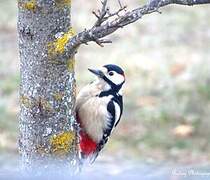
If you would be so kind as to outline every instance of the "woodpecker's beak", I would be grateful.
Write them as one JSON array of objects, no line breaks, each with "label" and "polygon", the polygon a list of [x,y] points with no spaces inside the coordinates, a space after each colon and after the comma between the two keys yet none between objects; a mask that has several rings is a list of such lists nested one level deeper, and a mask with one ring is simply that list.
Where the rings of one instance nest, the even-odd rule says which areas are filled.
[{"label": "woodpecker's beak", "polygon": [[105,77],[104,76],[104,73],[100,70],[88,69],[90,72],[101,78]]}]

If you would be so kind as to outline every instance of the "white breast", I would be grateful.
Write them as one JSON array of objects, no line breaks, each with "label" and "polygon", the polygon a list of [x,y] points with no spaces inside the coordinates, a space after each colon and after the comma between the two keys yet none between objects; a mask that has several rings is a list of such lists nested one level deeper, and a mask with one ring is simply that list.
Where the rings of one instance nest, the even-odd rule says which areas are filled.
[{"label": "white breast", "polygon": [[107,110],[107,105],[110,100],[112,97],[113,96],[104,97],[100,98],[95,96],[93,97],[91,97],[82,104],[79,105],[81,105],[77,111],[81,122],[83,127],[87,133],[91,138],[97,142],[98,142],[102,139],[103,135],[103,131],[109,124],[110,114]]}]

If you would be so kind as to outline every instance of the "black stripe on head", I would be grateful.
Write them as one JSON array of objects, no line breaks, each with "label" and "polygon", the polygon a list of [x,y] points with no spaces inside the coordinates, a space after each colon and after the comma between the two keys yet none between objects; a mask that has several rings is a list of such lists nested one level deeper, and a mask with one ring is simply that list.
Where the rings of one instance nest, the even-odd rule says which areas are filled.
[{"label": "black stripe on head", "polygon": [[104,66],[108,71],[108,72],[113,71],[117,72],[119,74],[124,75],[124,71],[118,66],[113,64],[109,64]]}]

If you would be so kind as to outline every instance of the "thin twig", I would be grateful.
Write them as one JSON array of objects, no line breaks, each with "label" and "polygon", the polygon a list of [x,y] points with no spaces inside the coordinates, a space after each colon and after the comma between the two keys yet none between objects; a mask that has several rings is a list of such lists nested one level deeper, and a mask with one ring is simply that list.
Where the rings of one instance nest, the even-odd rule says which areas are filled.
[{"label": "thin twig", "polygon": [[107,18],[106,16],[107,20],[109,18],[117,15],[119,18],[119,13],[126,9],[127,7],[128,6],[124,6],[122,7],[118,10],[116,12],[112,13],[109,12]]},{"label": "thin twig", "polygon": [[95,41],[97,45],[98,44],[100,47],[104,47],[104,45],[102,44],[108,43],[112,43],[112,41],[111,40],[101,39],[94,39],[94,43]]},{"label": "thin twig", "polygon": [[121,1],[122,0],[118,0],[118,2],[121,10],[123,7]]},{"label": "thin twig", "polygon": [[94,10],[93,13],[97,18],[97,20],[95,24],[94,23],[94,27],[100,26],[105,20],[104,18],[106,15],[108,11],[107,4],[107,0],[102,0],[101,2],[102,6],[101,10],[98,10],[98,15]]},{"label": "thin twig", "polygon": [[[188,6],[204,4],[210,4],[210,0],[151,0],[146,4],[143,6],[130,11],[127,11],[123,14],[119,15],[122,11],[126,9],[126,6],[122,6],[122,4],[120,0],[118,0],[120,7],[116,12],[110,14],[110,10],[107,6],[107,0],[101,0],[102,6],[101,10],[98,11],[98,13],[94,12],[92,13],[96,16],[97,20],[94,26],[88,30],[83,31],[77,34],[77,35],[70,39],[66,46],[66,52],[65,53],[70,56],[79,45],[84,44],[91,41],[95,41],[96,43],[102,47],[104,43],[109,43],[112,41],[103,40],[104,37],[127,25],[135,22],[140,19],[145,15],[147,15],[156,12],[160,13],[159,8],[172,4],[184,5]],[[113,19],[114,15],[115,16],[117,17]]]}]

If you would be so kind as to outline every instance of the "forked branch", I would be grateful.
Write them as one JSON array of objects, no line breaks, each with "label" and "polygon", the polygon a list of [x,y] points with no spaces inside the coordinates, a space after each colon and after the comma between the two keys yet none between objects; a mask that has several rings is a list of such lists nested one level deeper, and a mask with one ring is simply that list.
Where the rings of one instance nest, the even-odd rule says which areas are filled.
[{"label": "forked branch", "polygon": [[210,0],[149,0],[149,2],[143,6],[130,11],[126,11],[126,6],[123,6],[121,1],[119,0],[118,1],[119,5],[119,9],[115,12],[111,13],[107,1],[109,0],[101,0],[102,5],[101,10],[98,10],[98,12],[93,11],[93,13],[96,17],[97,19],[95,23],[92,28],[83,31],[79,33],[69,40],[69,41],[66,46],[66,55],[70,54],[75,51],[75,50],[78,46],[82,44],[86,44],[91,41],[95,42],[102,47],[104,43],[111,43],[111,40],[104,40],[103,38],[110,34],[111,34],[117,30],[117,29],[122,28],[127,25],[133,23],[141,18],[145,15],[150,14],[154,12],[159,12],[159,8],[172,4],[184,5],[189,6],[205,4],[210,4]]},{"label": "forked branch", "polygon": [[103,0],[105,1],[101,1],[102,5],[102,6],[101,10],[98,10],[98,13],[94,11],[92,13],[96,16],[97,20],[93,27],[93,28],[96,27],[100,26],[101,24],[105,22],[112,17],[117,16],[119,17],[119,13],[125,10],[126,8],[126,6],[122,6],[122,4],[120,0],[118,0],[119,6],[120,7],[116,12],[112,13],[111,14],[110,9],[107,5],[107,0]]}]

